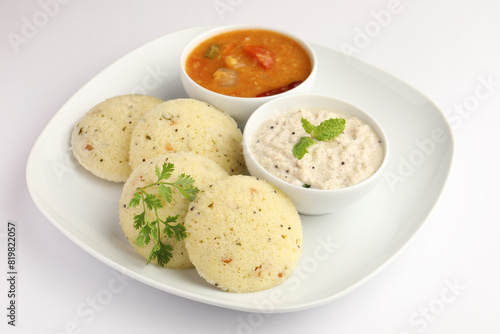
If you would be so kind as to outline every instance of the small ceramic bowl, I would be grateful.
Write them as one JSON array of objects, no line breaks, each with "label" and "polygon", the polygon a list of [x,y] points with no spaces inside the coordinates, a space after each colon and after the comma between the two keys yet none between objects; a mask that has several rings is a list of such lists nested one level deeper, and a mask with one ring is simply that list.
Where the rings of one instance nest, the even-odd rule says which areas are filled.
[{"label": "small ceramic bowl", "polygon": [[[207,102],[224,111],[234,118],[240,127],[243,128],[249,116],[261,105],[277,97],[301,93],[307,93],[311,91],[316,77],[317,69],[317,61],[315,53],[312,47],[305,41],[286,32],[275,29],[262,26],[246,25],[231,25],[215,28],[207,31],[199,35],[190,41],[184,48],[181,54],[180,61],[180,75],[182,84],[188,96],[191,98]],[[261,29],[276,32],[291,38],[298,42],[307,52],[311,61],[312,69],[310,74],[307,79],[294,88],[282,93],[274,95],[262,97],[237,97],[225,95],[211,91],[203,87],[190,78],[186,72],[185,67],[186,59],[195,47],[207,39],[220,34],[232,31],[245,29]]]},{"label": "small ceramic bowl", "polygon": [[[369,114],[353,104],[332,97],[312,95],[294,95],[274,99],[258,108],[247,121],[243,135],[243,151],[246,164],[250,174],[259,178],[267,180],[283,191],[294,203],[299,213],[310,215],[316,215],[330,213],[350,206],[358,201],[370,192],[381,178],[389,156],[389,145],[387,137],[379,123]],[[337,110],[357,117],[363,120],[373,128],[379,136],[383,144],[384,150],[383,162],[377,171],[367,179],[355,185],[341,189],[327,190],[307,188],[291,184],[273,175],[257,162],[250,148],[251,141],[257,131],[264,122],[280,113],[295,111],[301,108],[322,108],[328,110]]]}]

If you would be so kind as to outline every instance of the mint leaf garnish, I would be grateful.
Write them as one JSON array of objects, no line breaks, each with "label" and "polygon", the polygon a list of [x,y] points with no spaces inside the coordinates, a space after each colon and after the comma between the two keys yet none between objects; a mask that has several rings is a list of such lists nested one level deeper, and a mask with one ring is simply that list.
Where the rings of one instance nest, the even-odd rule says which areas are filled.
[{"label": "mint leaf garnish", "polygon": [[345,128],[346,120],[341,118],[334,119],[330,118],[330,119],[324,121],[314,128],[312,132],[313,137],[320,141],[326,141],[335,138],[343,132]]},{"label": "mint leaf garnish", "polygon": [[299,142],[293,146],[293,155],[299,159],[299,160],[303,158],[308,151],[308,148],[313,145],[315,142],[314,138],[308,137],[301,137]]},{"label": "mint leaf garnish", "polygon": [[320,141],[325,141],[330,140],[336,137],[342,133],[345,128],[346,120],[342,118],[331,118],[322,122],[318,126],[312,125],[307,119],[303,118],[301,120],[302,126],[306,132],[311,136],[309,137],[301,137],[299,142],[293,146],[293,155],[299,160],[303,158],[308,151],[308,148],[312,146],[315,142]]}]

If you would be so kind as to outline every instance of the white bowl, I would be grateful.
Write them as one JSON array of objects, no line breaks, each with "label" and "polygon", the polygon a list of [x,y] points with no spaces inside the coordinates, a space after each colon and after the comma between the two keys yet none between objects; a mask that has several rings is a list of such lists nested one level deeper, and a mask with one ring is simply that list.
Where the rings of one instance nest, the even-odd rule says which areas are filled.
[{"label": "white bowl", "polygon": [[[243,152],[248,171],[252,175],[270,182],[285,193],[294,203],[300,214],[316,215],[330,213],[351,206],[370,192],[381,178],[388,159],[389,147],[387,136],[378,122],[366,112],[351,103],[331,97],[314,95],[293,95],[274,99],[258,108],[247,121],[243,135]],[[384,150],[383,162],[377,171],[367,179],[355,185],[340,189],[326,190],[307,188],[291,184],[273,175],[258,163],[250,148],[251,140],[257,131],[264,122],[278,114],[295,111],[301,108],[322,108],[328,110],[337,110],[357,117],[363,120],[373,128],[379,136],[383,144]]]},{"label": "white bowl", "polygon": [[[189,97],[195,99],[207,102],[224,111],[233,117],[241,128],[243,128],[249,116],[261,105],[279,96],[310,92],[313,86],[315,80],[317,69],[317,61],[315,53],[310,45],[305,41],[295,36],[283,31],[263,26],[247,25],[231,25],[215,28],[207,31],[199,35],[190,41],[184,48],[181,54],[180,61],[180,73],[181,81],[186,92]],[[310,58],[312,67],[311,72],[307,79],[295,88],[279,94],[263,97],[237,97],[225,95],[211,91],[199,85],[187,75],[185,68],[185,63],[187,58],[194,48],[207,39],[216,35],[226,32],[246,29],[260,29],[272,31],[284,35],[297,41],[306,51]]]}]

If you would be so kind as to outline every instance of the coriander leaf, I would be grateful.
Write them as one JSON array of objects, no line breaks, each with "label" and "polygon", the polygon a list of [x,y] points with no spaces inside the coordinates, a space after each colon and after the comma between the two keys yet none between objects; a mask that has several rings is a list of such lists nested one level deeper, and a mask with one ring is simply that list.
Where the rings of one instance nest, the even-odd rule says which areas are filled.
[{"label": "coriander leaf", "polygon": [[154,246],[150,254],[148,261],[148,263],[152,260],[156,258],[159,266],[163,266],[165,264],[169,262],[172,256],[173,247],[170,245],[164,244],[164,243],[160,241]]},{"label": "coriander leaf", "polygon": [[148,244],[150,242],[151,238],[150,236],[151,232],[151,228],[147,225],[145,226],[144,226],[140,229],[139,234],[136,240],[136,242],[137,246],[141,247]]},{"label": "coriander leaf", "polygon": [[158,254],[160,247],[159,243],[155,243],[155,244],[151,250],[150,254],[149,255],[147,260],[147,264],[148,264],[153,260],[156,258],[157,258],[159,262]]},{"label": "coriander leaf", "polygon": [[[148,265],[151,260],[156,259],[159,266],[162,266],[171,260],[173,247],[165,243],[161,240],[162,234],[168,238],[174,237],[177,241],[186,238],[186,231],[184,226],[179,223],[175,224],[180,216],[167,216],[164,221],[160,218],[158,209],[163,208],[163,202],[171,203],[172,199],[172,187],[178,190],[183,196],[192,201],[200,190],[194,186],[195,180],[189,175],[182,173],[174,183],[165,182],[171,177],[174,170],[174,165],[170,163],[164,163],[161,169],[156,166],[155,170],[158,180],[151,184],[138,188],[129,202],[129,207],[137,207],[141,205],[144,211],[134,216],[134,226],[139,232],[136,242],[137,246],[142,247],[153,240],[154,244],[147,260]],[[152,187],[157,187],[157,194],[149,193],[145,190]],[[153,214],[148,215],[147,210],[153,211]],[[160,230],[160,223],[164,224],[164,228]],[[152,215],[155,220],[150,220]]]},{"label": "coriander leaf", "polygon": [[150,193],[146,194],[143,200],[149,210],[157,209],[163,207],[162,203],[160,198],[153,194],[148,194]]},{"label": "coriander leaf", "polygon": [[293,150],[293,155],[300,160],[301,159],[303,158],[308,151],[307,149],[315,143],[314,139],[310,137],[301,137],[300,141],[298,143],[294,145]]},{"label": "coriander leaf", "polygon": [[188,188],[192,187],[194,183],[194,179],[190,176],[183,173],[179,175],[177,180],[175,183],[175,184],[183,187]]},{"label": "coriander leaf", "polygon": [[160,233],[159,235],[158,225],[159,225],[157,221],[156,221],[149,222],[149,224],[150,229],[149,230],[151,237],[152,238],[158,241],[160,240]]},{"label": "coriander leaf", "polygon": [[172,189],[164,184],[160,184],[159,186],[158,184],[158,191],[160,196],[167,202],[171,202],[172,198]]},{"label": "coriander leaf", "polygon": [[164,180],[166,180],[170,178],[172,173],[174,170],[174,165],[171,163],[167,163],[169,164],[164,163],[162,167],[161,173],[158,167],[156,167],[156,174],[158,178],[158,182],[163,179]]},{"label": "coriander leaf", "polygon": [[175,239],[179,241],[183,239],[187,236],[185,226],[179,223],[175,225],[170,225],[172,231],[173,231]]},{"label": "coriander leaf", "polygon": [[172,223],[176,222],[179,217],[179,215],[174,215],[176,216],[168,216],[165,220],[164,222],[165,224]]},{"label": "coriander leaf", "polygon": [[190,200],[188,201],[193,201],[199,191],[199,189],[194,186],[194,180],[191,176],[183,174],[179,175],[179,176],[177,180],[174,184],[177,188],[183,195],[184,196]]},{"label": "coriander leaf", "polygon": [[173,225],[169,224],[171,223],[175,223],[177,220],[179,216],[177,215],[173,216],[168,216],[163,222],[165,225],[163,232],[168,238],[172,238],[174,236],[175,232],[172,228]]},{"label": "coriander leaf", "polygon": [[314,137],[319,141],[326,141],[334,138],[341,134],[344,131],[346,122],[345,119],[339,118],[331,119],[326,120],[322,122],[317,126],[316,126],[312,132],[313,137]]},{"label": "coriander leaf", "polygon": [[311,135],[312,135],[314,130],[316,127],[310,123],[307,119],[303,118],[301,120],[302,126],[306,132],[307,133]]},{"label": "coriander leaf", "polygon": [[134,227],[135,229],[139,229],[146,224],[145,220],[145,216],[146,212],[144,210],[142,213],[138,214],[133,217],[134,223]]},{"label": "coriander leaf", "polygon": [[141,194],[140,192],[136,192],[131,199],[129,203],[130,208],[131,207],[135,207],[139,205],[142,199]]}]

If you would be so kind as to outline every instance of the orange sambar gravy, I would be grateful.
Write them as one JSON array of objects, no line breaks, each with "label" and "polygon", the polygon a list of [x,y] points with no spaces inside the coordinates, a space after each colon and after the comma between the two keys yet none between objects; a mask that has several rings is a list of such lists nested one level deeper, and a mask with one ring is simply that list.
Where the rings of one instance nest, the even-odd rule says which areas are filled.
[{"label": "orange sambar gravy", "polygon": [[197,83],[207,89],[225,95],[240,97],[253,97],[277,94],[297,86],[309,76],[312,66],[310,58],[305,49],[296,41],[282,34],[266,30],[256,29],[247,29],[228,32],[217,35],[203,42],[195,48],[187,58],[185,65],[187,74]]}]

